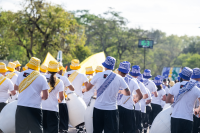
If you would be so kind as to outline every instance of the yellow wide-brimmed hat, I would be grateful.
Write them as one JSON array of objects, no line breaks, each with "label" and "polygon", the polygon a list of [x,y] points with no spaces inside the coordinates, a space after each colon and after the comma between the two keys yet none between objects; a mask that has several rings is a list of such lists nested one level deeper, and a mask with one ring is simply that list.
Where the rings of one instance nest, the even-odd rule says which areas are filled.
[{"label": "yellow wide-brimmed hat", "polygon": [[2,62],[0,62],[0,72],[3,73],[8,71],[7,67],[6,69],[6,64]]},{"label": "yellow wide-brimmed hat", "polygon": [[79,60],[77,59],[73,59],[71,62],[70,69],[75,70],[77,70],[81,68],[80,63],[79,65]]},{"label": "yellow wide-brimmed hat", "polygon": [[169,85],[171,86],[169,87],[173,87],[175,84],[175,82],[174,81],[170,81]]},{"label": "yellow wide-brimmed hat", "polygon": [[59,63],[56,61],[50,61],[48,67],[48,71],[51,72],[58,72],[59,70]]},{"label": "yellow wide-brimmed hat", "polygon": [[28,68],[39,71],[40,69],[40,61],[41,63],[40,59],[36,58],[37,57],[32,57],[28,63],[27,64]]},{"label": "yellow wide-brimmed hat", "polygon": [[12,62],[16,64],[15,68],[21,66],[21,65],[18,60],[16,61]]},{"label": "yellow wide-brimmed hat", "polygon": [[63,66],[61,62],[59,62],[59,70],[62,70]]},{"label": "yellow wide-brimmed hat", "polygon": [[96,73],[101,72],[103,72],[103,67],[101,66],[97,66],[95,70]]},{"label": "yellow wide-brimmed hat", "polygon": [[27,64],[22,68],[24,72],[25,71],[29,69],[28,68]]},{"label": "yellow wide-brimmed hat", "polygon": [[48,67],[46,64],[42,64],[40,67],[40,71],[44,73],[46,73],[48,70],[47,71]]},{"label": "yellow wide-brimmed hat", "polygon": [[63,66],[61,70],[62,70],[62,75],[63,77],[66,72],[66,70]]},{"label": "yellow wide-brimmed hat", "polygon": [[86,74],[93,74],[94,72],[93,68],[94,67],[90,66],[85,68],[86,70]]},{"label": "yellow wide-brimmed hat", "polygon": [[16,64],[12,62],[9,62],[7,68],[9,71],[14,72],[16,67]]}]

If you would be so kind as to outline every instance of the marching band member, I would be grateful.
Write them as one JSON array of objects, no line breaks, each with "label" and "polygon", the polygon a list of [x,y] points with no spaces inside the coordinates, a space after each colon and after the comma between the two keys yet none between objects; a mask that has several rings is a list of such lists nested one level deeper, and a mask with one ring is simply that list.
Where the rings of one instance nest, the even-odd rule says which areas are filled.
[{"label": "marching band member", "polygon": [[[64,86],[63,81],[56,77],[56,74],[59,70],[59,63],[56,61],[50,61],[48,67],[48,72],[50,73],[45,76],[47,78],[48,84],[50,88],[48,91],[49,92],[49,96],[47,100],[43,101],[42,101],[43,119],[43,129],[44,133],[57,133],[59,130],[59,122],[58,105],[58,97],[60,101],[63,101],[64,97],[63,90],[64,92]],[[66,124],[68,124],[67,122]]]},{"label": "marching band member", "polygon": [[101,66],[97,66],[95,70],[95,72],[96,74],[100,72],[103,72],[103,67]]},{"label": "marching band member", "polygon": [[156,84],[157,90],[157,94],[158,94],[156,98],[153,94],[152,96],[151,107],[152,105],[152,110],[150,114],[150,125],[152,125],[153,121],[158,114],[162,111],[162,107],[161,104],[162,106],[162,101],[166,101],[166,93],[164,89],[162,87],[162,80],[160,76],[159,75],[155,77],[154,82]]},{"label": "marching band member", "polygon": [[[197,99],[200,100],[200,90],[196,85],[199,83],[200,79],[200,70],[193,70],[187,67],[184,67],[181,73],[179,73],[179,75],[181,79],[182,82],[179,82],[174,85],[170,90],[170,91],[167,97],[167,103],[174,103],[172,104],[173,110],[171,116],[171,133],[192,133],[193,121],[193,110],[195,102]],[[200,113],[200,107],[196,108],[198,109],[195,109],[195,115]],[[192,75],[193,72],[193,79],[189,80]]]},{"label": "marching band member", "polygon": [[118,133],[119,127],[119,116],[117,108],[117,97],[118,92],[125,95],[129,96],[130,95],[130,91],[127,84],[121,76],[112,72],[112,69],[113,71],[115,65],[116,59],[110,56],[108,56],[105,61],[105,62],[101,64],[105,67],[105,71],[96,74],[86,88],[86,91],[89,91],[94,86],[96,86],[97,92],[97,98],[95,102],[93,114],[93,125],[94,129],[93,133],[100,133],[104,130],[105,133]]},{"label": "marching band member", "polygon": [[40,67],[40,73],[45,76],[46,74],[47,76],[47,74],[48,69],[47,71],[48,67],[46,64],[42,64]]},{"label": "marching band member", "polygon": [[21,73],[23,71],[24,71],[28,70],[28,66],[26,64],[22,69]]},{"label": "marching band member", "polygon": [[18,76],[20,73],[21,65],[18,60],[16,61],[12,62],[16,64],[15,72]]},{"label": "marching band member", "polygon": [[[199,115],[197,115],[193,114],[193,122],[194,120],[193,127],[193,132],[191,133],[199,133],[199,132],[200,128],[199,130],[200,126],[199,128],[200,122],[200,120]],[[197,99],[194,106],[194,110],[198,109],[198,108],[200,104],[198,103],[200,103],[198,99]],[[196,85],[198,86],[200,85]],[[198,88],[199,88],[200,87],[198,87]]]},{"label": "marching band member", "polygon": [[[5,77],[4,77],[6,72],[9,70],[7,69],[5,63],[1,62],[0,63],[0,113],[2,109],[3,109],[6,104],[6,103],[9,98],[11,92],[11,95],[15,95],[16,93],[14,89],[14,86],[11,80]],[[9,92],[10,90],[10,93]]]},{"label": "marching band member", "polygon": [[39,73],[40,65],[40,59],[36,58],[37,57],[32,57],[27,65],[28,66],[28,70],[21,72],[19,75],[14,88],[15,88],[16,91],[19,91],[17,108],[16,110],[15,121],[16,133],[28,133],[29,131],[32,133],[42,133],[42,113],[41,106],[42,100],[46,100],[48,97],[48,91],[49,87],[45,77]]},{"label": "marching band member", "polygon": [[130,91],[131,95],[130,96],[126,96],[122,94],[119,93],[118,96],[117,100],[118,100],[119,119],[119,133],[130,133],[134,132],[135,128],[134,130],[135,120],[134,122],[135,117],[133,107],[134,104],[133,99],[133,92],[136,91],[136,93],[138,96],[137,102],[138,101],[143,97],[139,87],[138,82],[134,79],[127,76],[125,76],[129,73],[130,69],[130,63],[126,61],[123,62],[121,62],[118,69],[118,74],[122,76],[127,84],[128,84]]},{"label": "marching band member", "polygon": [[[65,98],[64,98],[59,104],[59,114],[60,118],[59,127],[59,133],[67,133],[68,129],[68,124],[65,123],[69,123],[68,108],[66,103]],[[67,96],[66,93],[66,89],[70,89],[70,91],[74,91],[74,87],[72,86],[70,82],[66,76],[62,76],[63,71],[63,67],[60,61],[59,63],[59,70],[56,74],[56,78],[57,77],[63,81],[64,87],[64,95],[65,97]]]}]

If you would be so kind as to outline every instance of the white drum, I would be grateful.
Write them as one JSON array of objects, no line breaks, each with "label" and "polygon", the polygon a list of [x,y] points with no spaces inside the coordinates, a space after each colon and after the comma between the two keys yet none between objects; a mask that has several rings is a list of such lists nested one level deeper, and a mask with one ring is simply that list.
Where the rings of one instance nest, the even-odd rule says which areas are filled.
[{"label": "white drum", "polygon": [[95,97],[92,97],[89,103],[85,113],[85,118],[84,116],[85,120],[85,126],[87,133],[93,133],[93,112],[94,106],[96,99]]},{"label": "white drum", "polygon": [[172,105],[170,103],[166,103],[164,107],[163,106],[163,110],[164,110],[170,107]]},{"label": "white drum", "polygon": [[3,109],[0,114],[0,128],[3,132],[4,133],[15,133],[15,117],[17,105],[17,101],[16,100],[6,105]]},{"label": "white drum", "polygon": [[84,115],[87,107],[85,103],[82,98],[78,96],[73,92],[67,94],[68,96],[68,100],[66,100],[67,105],[68,107],[69,123],[70,124],[74,127],[75,127],[80,124],[83,123],[84,123]]},{"label": "white drum", "polygon": [[166,109],[162,111],[158,114],[154,120],[150,130],[150,133],[171,133],[171,114],[173,110],[173,109],[171,106]]},{"label": "white drum", "polygon": [[16,100],[17,100],[18,96],[18,91],[14,96],[10,96],[8,100],[8,103],[10,103]]}]

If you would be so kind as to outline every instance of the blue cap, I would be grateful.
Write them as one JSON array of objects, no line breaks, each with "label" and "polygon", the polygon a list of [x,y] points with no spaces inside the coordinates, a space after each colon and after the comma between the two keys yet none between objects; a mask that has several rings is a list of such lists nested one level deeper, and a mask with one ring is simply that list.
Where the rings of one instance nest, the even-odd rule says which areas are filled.
[{"label": "blue cap", "polygon": [[192,69],[191,69],[188,67],[184,67],[181,73],[179,73],[179,76],[184,79],[186,80],[190,80],[190,76],[191,77],[193,72]]},{"label": "blue cap", "polygon": [[118,71],[122,72],[126,74],[129,73],[130,69],[130,62],[126,61],[122,61],[124,62],[121,62],[119,66]]},{"label": "blue cap", "polygon": [[135,76],[139,76],[141,74],[140,71],[140,66],[139,65],[135,65],[133,66],[132,67],[132,71],[131,69],[130,75]]},{"label": "blue cap", "polygon": [[145,69],[143,75],[143,77],[148,79],[152,77],[151,72],[151,70],[149,69]]},{"label": "blue cap", "polygon": [[145,81],[143,79],[143,75],[141,74],[136,78],[141,82]]},{"label": "blue cap", "polygon": [[114,57],[108,56],[105,61],[105,62],[102,63],[102,64],[105,68],[113,70],[115,65],[116,59]]},{"label": "blue cap", "polygon": [[194,68],[193,71],[193,73],[191,77],[193,79],[200,78],[200,69],[198,68]]},{"label": "blue cap", "polygon": [[154,82],[156,85],[161,85],[162,83],[162,77],[159,75],[155,77]]}]

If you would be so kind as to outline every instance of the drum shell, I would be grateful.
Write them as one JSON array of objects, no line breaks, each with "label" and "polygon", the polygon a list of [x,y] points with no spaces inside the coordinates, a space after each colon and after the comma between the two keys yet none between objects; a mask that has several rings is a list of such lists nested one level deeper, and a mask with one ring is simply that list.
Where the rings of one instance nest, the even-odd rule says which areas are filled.
[{"label": "drum shell", "polygon": [[14,101],[6,105],[3,109],[0,114],[0,129],[5,133],[15,133],[15,117],[17,106],[17,100]]},{"label": "drum shell", "polygon": [[85,103],[82,98],[78,96],[75,93],[72,93],[68,94],[68,96],[69,100],[66,100],[67,107],[68,107],[69,123],[70,124],[74,127],[75,127],[80,124],[84,122],[84,115],[87,107]]},{"label": "drum shell", "polygon": [[150,133],[171,133],[171,114],[173,110],[173,109],[171,106],[167,108],[159,113],[154,120],[150,130]]}]

